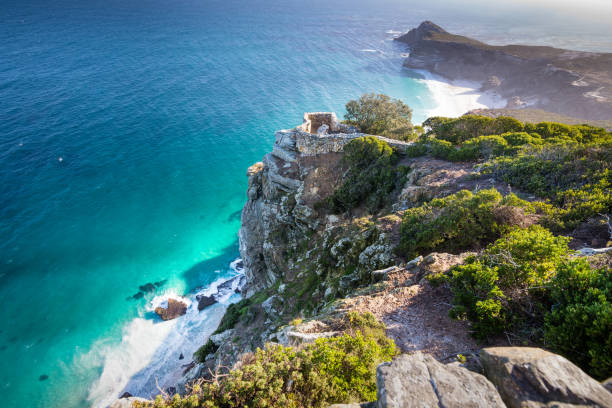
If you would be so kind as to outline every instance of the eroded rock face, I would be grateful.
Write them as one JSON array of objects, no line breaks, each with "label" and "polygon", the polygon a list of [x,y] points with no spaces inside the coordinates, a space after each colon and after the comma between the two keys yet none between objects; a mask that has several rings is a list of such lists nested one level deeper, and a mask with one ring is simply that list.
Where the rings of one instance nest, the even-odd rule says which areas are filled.
[{"label": "eroded rock face", "polygon": [[[318,112],[305,115],[305,124],[293,129],[276,132],[273,151],[265,156],[263,161],[248,168],[248,200],[242,211],[242,225],[239,233],[240,253],[245,265],[246,282],[246,296],[271,285],[291,270],[293,260],[286,252],[293,250],[309,231],[313,231],[325,224],[326,220],[318,216],[314,205],[333,193],[340,183],[342,175],[339,166],[344,146],[352,140],[363,135],[354,128],[340,123],[329,113]],[[363,256],[363,261],[373,267],[379,267],[390,259],[390,248],[385,248],[384,236],[368,250],[368,256]],[[406,149],[407,143],[380,137],[396,149]],[[327,132],[317,134],[316,130],[324,125],[328,126]]]},{"label": "eroded rock face", "polygon": [[377,408],[422,408],[427,407],[436,408],[440,407],[451,408],[458,407],[489,408],[505,406],[499,394],[492,383],[483,376],[461,367],[442,364],[429,355],[417,353],[412,355],[403,354],[397,357],[390,363],[381,364],[377,370]]},{"label": "eroded rock face", "polygon": [[496,386],[507,405],[512,408],[539,407],[612,407],[612,394],[603,386],[565,358],[541,349],[528,347],[496,347],[482,349],[480,356],[485,374]]},{"label": "eroded rock face", "polygon": [[155,313],[159,315],[162,320],[171,320],[176,318],[185,314],[188,306],[184,303],[178,300],[170,298],[168,302],[167,308],[159,307],[155,308]]}]

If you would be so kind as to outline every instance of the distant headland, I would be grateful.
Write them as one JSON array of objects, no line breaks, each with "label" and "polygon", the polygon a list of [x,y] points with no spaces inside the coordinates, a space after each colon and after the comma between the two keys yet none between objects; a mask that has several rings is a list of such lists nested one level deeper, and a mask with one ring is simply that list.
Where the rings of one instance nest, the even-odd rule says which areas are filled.
[{"label": "distant headland", "polygon": [[467,80],[481,82],[483,91],[490,91],[509,101],[508,107],[513,108],[531,107],[569,116],[593,120],[612,119],[612,53],[598,53],[568,50],[544,46],[509,45],[499,46],[490,45],[468,37],[452,34],[430,21],[425,21],[415,28],[394,39],[410,47],[409,57],[403,62],[406,67],[425,70],[452,80]]}]

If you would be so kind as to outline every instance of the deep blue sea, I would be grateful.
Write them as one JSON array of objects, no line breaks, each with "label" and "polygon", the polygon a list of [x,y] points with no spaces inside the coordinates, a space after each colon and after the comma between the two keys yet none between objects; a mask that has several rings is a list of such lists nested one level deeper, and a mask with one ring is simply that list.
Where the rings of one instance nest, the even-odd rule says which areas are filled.
[{"label": "deep blue sea", "polygon": [[[334,110],[341,116],[345,102],[366,92],[383,92],[401,99],[414,108],[415,121],[420,122],[435,105],[426,85],[401,66],[403,48],[391,42],[392,36],[428,18],[454,31],[499,43],[507,41],[553,45],[588,50],[612,51],[612,38],[605,18],[553,13],[541,20],[538,10],[503,5],[466,7],[464,2],[372,1],[176,0],[2,0],[0,4],[0,386],[3,407],[71,407],[104,406],[125,390],[147,396],[155,391],[155,378],[171,382],[216,325],[226,304],[237,297],[226,294],[221,303],[198,313],[193,303],[185,317],[162,323],[151,310],[169,295],[186,295],[201,291],[214,292],[216,284],[237,273],[229,264],[238,257],[237,236],[246,188],[246,168],[271,150],[275,130],[300,125],[304,111]],[[158,283],[156,290],[134,300],[140,285]]]}]

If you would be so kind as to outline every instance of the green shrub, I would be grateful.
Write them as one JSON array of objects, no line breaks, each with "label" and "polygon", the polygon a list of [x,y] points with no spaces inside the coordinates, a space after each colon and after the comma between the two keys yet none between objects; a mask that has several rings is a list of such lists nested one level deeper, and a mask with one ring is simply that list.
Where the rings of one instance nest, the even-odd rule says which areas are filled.
[{"label": "green shrub", "polygon": [[431,117],[422,123],[431,129],[429,133],[439,139],[448,141],[456,145],[473,138],[486,135],[502,135],[506,133],[526,132],[534,137],[543,139],[550,143],[562,141],[570,141],[582,144],[600,143],[609,142],[612,138],[612,134],[604,129],[585,125],[568,125],[552,122],[543,122],[535,124],[528,123],[524,124],[514,118],[504,117],[492,118],[476,115],[465,115],[458,118]]},{"label": "green shrub", "polygon": [[530,124],[526,125],[526,130],[529,132],[533,132],[538,134],[544,139],[568,136],[572,139],[576,140],[581,138],[581,134],[579,130],[577,130],[575,126],[552,122],[542,122],[534,125]]},{"label": "green shrub", "polygon": [[530,134],[526,132],[508,132],[500,135],[505,139],[509,146],[537,145],[541,145],[543,142],[541,138],[538,134],[534,133]]},{"label": "green shrub", "polygon": [[379,210],[387,201],[390,194],[402,180],[406,173],[406,169],[394,169],[398,159],[393,149],[385,142],[373,136],[365,136],[354,139],[344,147],[343,166],[347,169],[341,186],[327,199],[327,203],[333,211],[340,212],[347,211],[362,205],[371,211]]},{"label": "green shrub", "polygon": [[252,302],[252,298],[245,298],[236,303],[229,305],[218,327],[213,334],[218,334],[230,329],[234,328],[239,321],[241,317],[245,314],[247,310],[250,306]]},{"label": "green shrub", "polygon": [[200,383],[194,386],[190,394],[184,397],[176,396],[168,400],[158,397],[152,406],[156,408],[184,408],[207,407],[211,408],[250,407],[290,408],[305,407],[326,407],[334,403],[357,401],[370,401],[376,399],[376,368],[381,362],[390,360],[398,351],[393,341],[385,337],[375,338],[356,330],[353,335],[345,334],[339,337],[318,339],[313,343],[298,349],[279,345],[268,344],[264,349],[258,349],[251,358],[244,359],[242,364],[217,381]]},{"label": "green shrub", "polygon": [[493,119],[488,117],[476,115],[466,115],[453,119],[449,118],[435,117],[427,119],[423,124],[431,129],[431,134],[435,134],[436,138],[450,142],[457,145],[469,139],[480,136],[500,134],[510,132],[519,132],[523,131],[524,127],[522,123],[513,118],[505,117],[501,117]]},{"label": "green shrub", "polygon": [[[437,198],[421,206],[405,210],[400,230],[400,243],[396,251],[401,255],[411,258],[419,254],[426,254],[434,250],[455,252],[481,246],[497,238],[512,224],[520,225],[528,221],[528,215],[533,213],[534,209],[532,205],[512,194],[504,197],[495,189],[488,189],[474,193],[464,190],[444,198]],[[513,217],[499,217],[506,207],[512,207],[517,210]]]},{"label": "green shrub", "polygon": [[411,122],[412,116],[412,110],[401,101],[382,94],[372,94],[363,94],[358,100],[351,100],[346,105],[345,123],[359,127],[362,132],[402,140],[410,140],[418,136],[418,132],[413,132],[413,127]]},{"label": "green shrub", "polygon": [[552,311],[546,316],[545,335],[547,341],[554,350],[566,356],[594,376],[602,380],[612,376],[612,270],[608,269],[593,270],[584,259],[575,259],[560,266],[552,283],[551,297]]},{"label": "green shrub", "polygon": [[514,157],[499,157],[487,163],[483,168],[483,174],[490,174],[522,190],[550,200],[550,202],[555,208],[542,223],[557,231],[571,230],[580,222],[600,213],[612,213],[612,173],[610,169],[612,161],[612,149],[606,145],[600,146],[548,146],[521,153]]},{"label": "green shrub", "polygon": [[541,321],[545,312],[546,303],[543,299],[546,292],[545,286],[553,276],[557,268],[566,258],[569,252],[567,245],[569,238],[557,237],[541,226],[535,225],[528,228],[515,228],[487,248],[481,256],[468,259],[465,264],[453,268],[449,279],[454,298],[454,306],[450,313],[453,318],[466,318],[472,321],[473,334],[480,339],[508,329],[523,333],[527,337],[534,337],[532,323]]},{"label": "green shrub", "polygon": [[481,136],[470,139],[463,143],[457,151],[451,156],[451,160],[456,161],[471,161],[483,158],[487,158],[504,155],[509,149],[508,142],[502,136],[494,135],[487,136]]},{"label": "green shrub", "polygon": [[203,363],[208,355],[217,351],[218,347],[209,339],[204,345],[200,347],[194,352],[193,356],[196,361],[200,363]]}]

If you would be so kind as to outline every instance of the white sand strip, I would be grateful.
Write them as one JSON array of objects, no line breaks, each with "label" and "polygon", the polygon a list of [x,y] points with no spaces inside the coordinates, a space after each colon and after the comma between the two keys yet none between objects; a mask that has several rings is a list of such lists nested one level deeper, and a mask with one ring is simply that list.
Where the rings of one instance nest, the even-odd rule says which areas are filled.
[{"label": "white sand strip", "polygon": [[502,108],[506,106],[507,101],[496,94],[491,92],[484,92],[479,90],[480,84],[470,81],[450,81],[439,76],[423,70],[416,71],[425,77],[419,80],[426,84],[436,104],[435,108],[426,111],[428,117],[437,116],[455,117],[460,116],[473,109],[496,108]]}]

